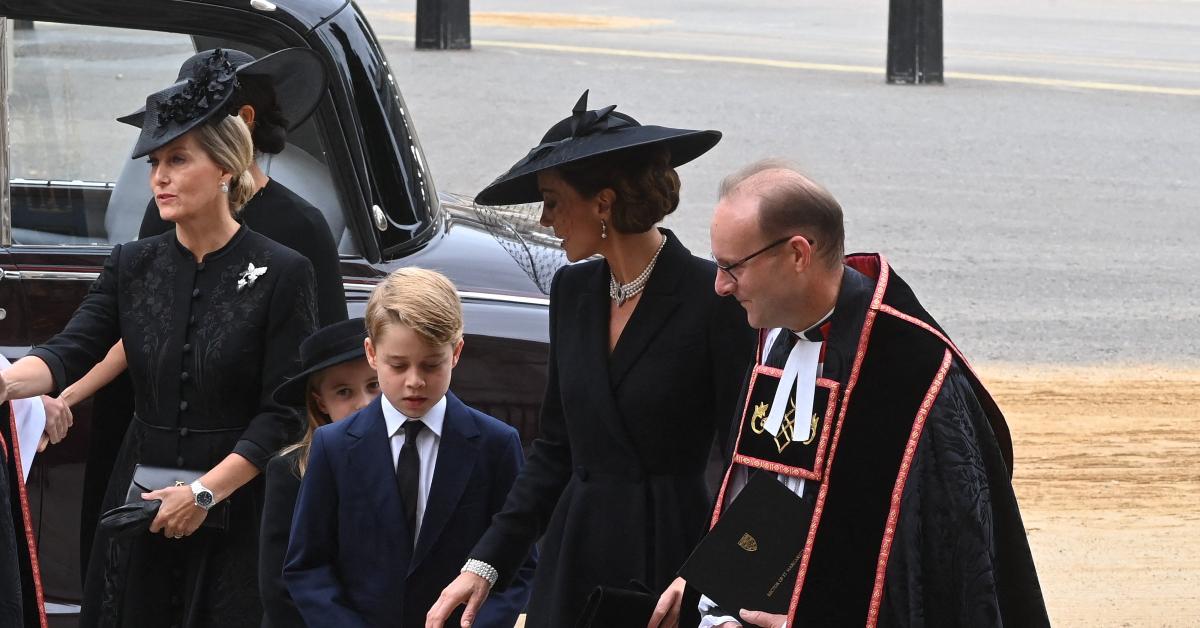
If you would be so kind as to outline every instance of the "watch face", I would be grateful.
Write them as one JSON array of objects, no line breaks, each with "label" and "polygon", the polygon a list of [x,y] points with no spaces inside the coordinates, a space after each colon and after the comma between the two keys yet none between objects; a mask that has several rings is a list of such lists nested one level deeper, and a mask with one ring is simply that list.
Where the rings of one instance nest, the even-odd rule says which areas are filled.
[{"label": "watch face", "polygon": [[211,492],[207,491],[200,491],[195,494],[195,500],[197,505],[207,510],[213,504],[213,496]]}]

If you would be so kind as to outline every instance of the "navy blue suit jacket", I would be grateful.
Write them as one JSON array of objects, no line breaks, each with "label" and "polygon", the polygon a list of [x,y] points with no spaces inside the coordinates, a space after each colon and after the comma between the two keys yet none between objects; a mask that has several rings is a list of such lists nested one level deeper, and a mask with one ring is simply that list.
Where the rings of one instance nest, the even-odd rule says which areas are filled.
[{"label": "navy blue suit jacket", "polygon": [[[283,574],[287,589],[308,625],[343,628],[390,626],[420,627],[442,589],[454,579],[476,543],[502,505],[523,461],[518,433],[513,428],[462,403],[449,392],[434,476],[415,549],[410,546],[385,421],[379,399],[342,421],[319,428],[314,434],[307,470],[301,484]],[[517,585],[489,595],[474,625],[480,628],[511,628],[528,600],[535,559],[531,555],[522,569]],[[447,625],[458,626],[458,613]]]}]

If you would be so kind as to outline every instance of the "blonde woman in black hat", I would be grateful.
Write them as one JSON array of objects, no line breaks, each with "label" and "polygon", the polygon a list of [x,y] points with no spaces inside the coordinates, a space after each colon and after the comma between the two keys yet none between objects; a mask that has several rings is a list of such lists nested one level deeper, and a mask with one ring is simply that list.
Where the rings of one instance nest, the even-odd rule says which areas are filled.
[{"label": "blonde woman in black hat", "polygon": [[[310,50],[290,47],[256,59],[247,53],[230,49],[221,50],[235,70],[237,87],[224,103],[224,113],[240,116],[250,129],[256,156],[278,154],[285,149],[288,132],[309,118],[326,90],[327,78],[318,56]],[[338,251],[331,230],[320,210],[263,172],[256,159],[250,168],[254,192],[238,212],[237,219],[251,229],[301,254],[311,262],[315,271],[318,320],[322,326],[347,319],[347,312]],[[129,400],[132,396],[127,377],[110,388],[104,388],[127,368],[123,348],[119,343],[98,366],[62,392],[60,400],[72,405],[95,395],[93,422],[123,429],[129,422]],[[99,436],[90,442],[81,517],[81,546],[85,570],[88,552],[100,508],[100,498],[120,443],[118,434],[112,440]],[[149,200],[138,237],[145,238],[170,231],[176,225],[162,216],[155,198]],[[189,57],[180,67],[177,80],[185,80],[216,51],[206,50]],[[118,120],[140,128],[143,122],[144,108]]]},{"label": "blonde woman in black hat", "polygon": [[84,590],[81,626],[258,626],[261,616],[256,574],[258,536],[263,487],[259,474],[273,453],[299,436],[295,411],[273,400],[272,393],[296,367],[296,346],[316,328],[312,264],[295,252],[236,223],[233,213],[254,191],[249,169],[254,155],[249,131],[241,118],[225,115],[223,106],[236,89],[237,78],[226,56],[218,50],[181,82],[148,97],[135,158],[148,157],[151,164],[150,184],[161,212],[178,225],[174,232],[116,246],[105,267],[63,332],[34,349],[0,378],[0,401],[61,389],[90,369],[120,339],[124,343],[135,394],[136,416],[127,431],[105,497],[106,515],[94,545]]},{"label": "blonde woman in black hat", "polygon": [[300,482],[306,470],[313,434],[317,428],[341,420],[366,406],[380,394],[378,376],[367,361],[364,344],[367,334],[364,318],[356,318],[323,327],[300,345],[300,372],[283,383],[273,394],[278,403],[307,409],[306,431],[299,443],[287,447],[271,460],[266,469],[266,493],[260,539],[259,566],[259,582],[264,608],[262,628],[305,628],[305,623],[284,585],[282,573]]},{"label": "blonde woman in black hat", "polygon": [[733,415],[739,377],[752,359],[754,336],[737,302],[714,295],[715,265],[692,255],[670,231],[655,226],[679,204],[679,180],[674,168],[703,154],[720,140],[720,133],[646,126],[610,107],[587,111],[585,93],[570,116],[552,127],[537,147],[476,197],[480,204],[510,204],[543,201],[542,225],[554,228],[570,261],[601,257],[561,269],[551,290],[549,381],[541,415],[540,435],[504,506],[456,579],[429,612],[426,626],[441,626],[456,606],[467,604],[462,624],[467,626],[490,589],[506,586],[534,541],[543,542],[526,624],[530,628],[576,626],[593,591],[603,586],[605,596],[632,600],[621,608],[588,607],[583,625],[645,626],[658,599],[705,530],[712,497],[703,477],[715,435],[724,442]]}]

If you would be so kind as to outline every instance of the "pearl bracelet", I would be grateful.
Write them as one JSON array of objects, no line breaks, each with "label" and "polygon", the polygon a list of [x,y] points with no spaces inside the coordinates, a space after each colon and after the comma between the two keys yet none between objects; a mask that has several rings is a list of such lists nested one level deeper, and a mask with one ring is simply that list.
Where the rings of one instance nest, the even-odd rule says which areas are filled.
[{"label": "pearl bracelet", "polygon": [[499,573],[494,567],[487,563],[476,559],[468,559],[460,571],[460,573],[472,573],[486,580],[490,587],[494,587],[498,579]]}]

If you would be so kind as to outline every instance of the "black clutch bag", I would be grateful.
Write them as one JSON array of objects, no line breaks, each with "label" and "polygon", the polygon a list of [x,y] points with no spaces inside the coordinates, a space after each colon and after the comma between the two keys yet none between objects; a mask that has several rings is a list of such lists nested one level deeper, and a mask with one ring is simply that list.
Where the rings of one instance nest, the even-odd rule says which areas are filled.
[{"label": "black clutch bag", "polygon": [[[137,465],[127,492],[124,505],[105,512],[101,517],[99,526],[111,535],[119,537],[133,535],[140,532],[147,531],[158,511],[161,502],[157,500],[142,500],[141,494],[164,488],[175,486],[186,486],[203,476],[205,472],[200,471],[141,465]],[[229,501],[222,501],[211,508],[200,527],[215,530],[223,530],[228,526],[229,512]]]},{"label": "black clutch bag", "polygon": [[590,593],[576,624],[576,628],[591,628],[625,626],[644,626],[648,624],[659,598],[639,582],[631,581],[629,588],[598,586]]}]

